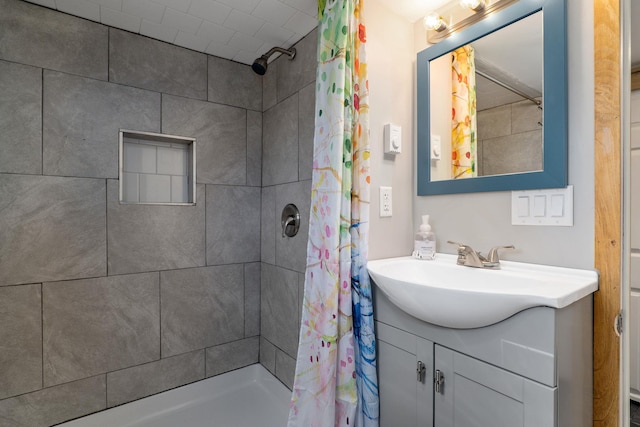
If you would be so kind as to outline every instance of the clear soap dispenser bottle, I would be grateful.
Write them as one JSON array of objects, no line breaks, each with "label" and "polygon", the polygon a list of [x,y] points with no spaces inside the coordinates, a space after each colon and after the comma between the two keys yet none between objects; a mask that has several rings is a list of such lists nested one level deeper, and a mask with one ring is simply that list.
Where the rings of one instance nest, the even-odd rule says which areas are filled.
[{"label": "clear soap dispenser bottle", "polygon": [[429,215],[422,215],[422,223],[419,227],[419,229],[416,233],[414,241],[414,246],[413,257],[419,259],[432,260],[435,258],[436,250],[436,238],[435,233],[431,231],[431,227],[429,224]]}]

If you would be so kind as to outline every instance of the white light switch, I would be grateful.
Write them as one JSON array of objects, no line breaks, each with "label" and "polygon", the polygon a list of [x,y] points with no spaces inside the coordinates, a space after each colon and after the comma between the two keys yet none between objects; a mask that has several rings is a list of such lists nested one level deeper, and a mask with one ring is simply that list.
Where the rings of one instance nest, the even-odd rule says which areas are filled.
[{"label": "white light switch", "polygon": [[536,217],[544,217],[546,213],[546,199],[547,199],[546,195],[534,195],[533,198],[533,216]]},{"label": "white light switch", "polygon": [[564,213],[564,195],[558,194],[554,194],[556,195],[551,195],[550,208],[550,216],[555,217],[562,217]]},{"label": "white light switch", "polygon": [[517,213],[518,217],[528,217],[529,215],[529,197],[518,197],[517,202]]},{"label": "white light switch", "polygon": [[554,226],[573,226],[573,186],[567,186],[566,188],[537,190],[515,191],[512,192],[512,225],[531,225]]}]

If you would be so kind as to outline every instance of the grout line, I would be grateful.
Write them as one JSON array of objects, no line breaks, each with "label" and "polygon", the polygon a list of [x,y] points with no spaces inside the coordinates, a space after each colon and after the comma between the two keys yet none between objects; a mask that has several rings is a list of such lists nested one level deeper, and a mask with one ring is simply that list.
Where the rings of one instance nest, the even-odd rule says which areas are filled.
[{"label": "grout line", "polygon": [[207,102],[211,102],[209,98],[209,61],[209,55],[205,53],[206,57],[206,69],[205,82],[206,100]]},{"label": "grout line", "polygon": [[41,167],[40,174],[44,176],[44,69],[41,69],[41,139]]},{"label": "grout line", "polygon": [[41,374],[41,389],[44,388],[44,359],[45,361],[44,354],[44,298],[43,287],[44,289],[43,283],[40,283],[40,292],[41,314],[41,365],[42,369]]},{"label": "grout line", "polygon": [[246,334],[247,322],[247,301],[246,303],[247,294],[246,290],[247,284],[247,277],[246,273],[247,263],[244,263],[242,272],[243,274],[243,299],[242,297],[243,305],[243,330],[242,337],[247,338]]},{"label": "grout line", "polygon": [[105,186],[105,256],[106,258],[105,262],[106,276],[109,276],[109,255],[108,222],[108,216],[109,212],[108,208],[109,204],[108,194],[109,180],[104,178]]},{"label": "grout line", "polygon": [[297,160],[297,169],[296,171],[297,175],[297,182],[301,181],[300,180],[300,167],[301,163],[300,142],[300,99],[300,93],[301,89],[296,92],[297,98],[297,107],[296,111],[297,121],[297,155],[298,153]]},{"label": "grout line", "polygon": [[108,373],[104,373],[105,385],[105,408],[109,408],[108,401],[108,382],[107,377]]},{"label": "grout line", "polygon": [[[110,63],[111,42],[111,27],[107,26],[107,82],[111,82]],[[101,13],[101,9],[100,7],[100,11]]]},{"label": "grout line", "polygon": [[249,110],[245,109],[245,148],[246,152],[245,157],[245,185],[249,185],[249,161],[248,163],[249,155],[249,149],[250,151],[249,142],[250,137],[249,134]]},{"label": "grout line", "polygon": [[158,293],[159,299],[159,360],[163,359],[162,358],[162,289],[161,284],[162,280],[162,276],[160,271],[158,271],[158,281],[159,295]]},{"label": "grout line", "polygon": [[[207,201],[208,185],[203,183],[204,189],[204,245],[204,267],[208,267],[208,252],[207,254],[208,248],[208,239],[207,232],[208,228],[207,213]],[[194,186],[198,185],[194,181]]]}]

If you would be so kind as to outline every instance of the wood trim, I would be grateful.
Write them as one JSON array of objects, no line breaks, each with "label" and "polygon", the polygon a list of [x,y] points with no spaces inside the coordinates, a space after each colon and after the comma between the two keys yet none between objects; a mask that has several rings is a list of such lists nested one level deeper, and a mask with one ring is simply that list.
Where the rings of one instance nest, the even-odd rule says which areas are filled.
[{"label": "wood trim", "polygon": [[640,67],[636,67],[631,70],[631,91],[640,89]]},{"label": "wood trim", "polygon": [[620,0],[594,0],[595,116],[595,255],[594,266],[600,272],[599,291],[594,294],[594,375],[593,398],[594,426],[618,427],[620,400],[620,340],[613,329],[614,319],[620,310],[622,245],[621,201],[622,180],[621,175],[621,78],[620,45]]}]

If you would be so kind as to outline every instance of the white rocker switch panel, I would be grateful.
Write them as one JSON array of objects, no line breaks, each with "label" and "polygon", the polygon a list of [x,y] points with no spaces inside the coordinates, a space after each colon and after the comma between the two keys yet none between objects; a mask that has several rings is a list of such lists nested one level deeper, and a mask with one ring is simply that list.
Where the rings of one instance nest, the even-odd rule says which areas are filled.
[{"label": "white rocker switch panel", "polygon": [[573,186],[567,186],[566,188],[552,189],[517,191],[512,191],[512,225],[566,226],[573,226]]}]

